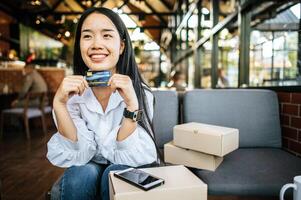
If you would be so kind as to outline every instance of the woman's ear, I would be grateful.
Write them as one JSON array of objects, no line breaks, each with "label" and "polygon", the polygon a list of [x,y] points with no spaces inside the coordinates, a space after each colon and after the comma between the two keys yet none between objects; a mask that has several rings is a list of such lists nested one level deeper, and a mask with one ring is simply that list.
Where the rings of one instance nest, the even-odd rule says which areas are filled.
[{"label": "woman's ear", "polygon": [[125,47],[125,43],[124,40],[121,40],[120,49],[120,56],[123,52]]}]

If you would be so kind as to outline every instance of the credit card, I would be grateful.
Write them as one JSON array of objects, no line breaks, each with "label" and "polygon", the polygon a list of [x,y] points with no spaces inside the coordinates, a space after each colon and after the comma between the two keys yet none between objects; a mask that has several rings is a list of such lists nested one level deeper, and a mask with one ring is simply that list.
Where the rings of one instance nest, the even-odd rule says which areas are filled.
[{"label": "credit card", "polygon": [[108,86],[108,82],[111,76],[111,71],[103,70],[105,71],[87,71],[86,74],[85,78],[88,83],[90,87],[104,87]]}]

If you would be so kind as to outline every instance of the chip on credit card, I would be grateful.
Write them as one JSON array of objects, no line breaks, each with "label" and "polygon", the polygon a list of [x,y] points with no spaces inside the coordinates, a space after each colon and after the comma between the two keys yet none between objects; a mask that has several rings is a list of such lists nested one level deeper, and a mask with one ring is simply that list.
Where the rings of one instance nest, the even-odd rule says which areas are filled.
[{"label": "chip on credit card", "polygon": [[105,70],[103,71],[87,71],[86,74],[85,78],[88,83],[90,87],[103,87],[108,86],[108,82],[111,76],[111,71]]}]

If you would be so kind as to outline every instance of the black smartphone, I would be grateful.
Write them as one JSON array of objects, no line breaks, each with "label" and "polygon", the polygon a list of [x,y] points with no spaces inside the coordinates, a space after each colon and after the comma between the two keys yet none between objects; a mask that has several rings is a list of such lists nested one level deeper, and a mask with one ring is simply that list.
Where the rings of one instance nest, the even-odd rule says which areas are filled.
[{"label": "black smartphone", "polygon": [[87,81],[90,87],[104,87],[108,86],[108,82],[111,76],[111,72],[107,70],[103,70],[105,71],[87,71],[86,74],[85,78]]},{"label": "black smartphone", "polygon": [[114,173],[114,176],[123,180],[146,191],[161,185],[164,184],[164,180],[160,178],[154,176],[148,173],[138,169],[132,168],[128,168],[128,169],[120,171]]}]

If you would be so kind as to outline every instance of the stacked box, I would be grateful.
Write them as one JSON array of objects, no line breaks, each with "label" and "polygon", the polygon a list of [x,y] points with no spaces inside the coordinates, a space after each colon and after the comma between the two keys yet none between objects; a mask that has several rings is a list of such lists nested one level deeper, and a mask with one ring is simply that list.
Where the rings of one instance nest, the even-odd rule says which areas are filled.
[{"label": "stacked box", "polygon": [[201,169],[205,169],[213,171],[219,166],[222,161],[224,156],[238,148],[239,142],[239,133],[238,129],[225,127],[206,124],[192,122],[187,124],[176,125],[173,130],[174,138],[173,142],[164,145],[164,152],[165,162],[176,164],[182,164],[187,166]]}]

